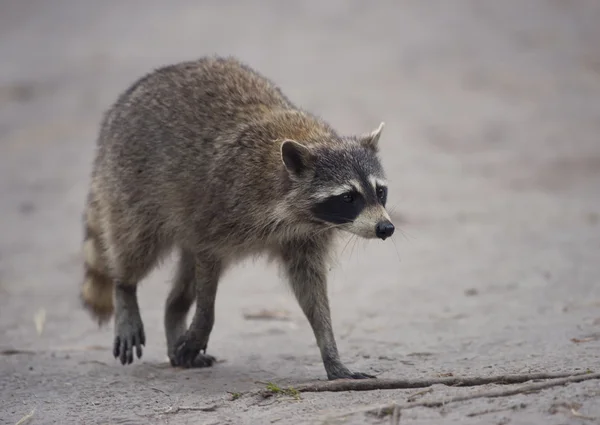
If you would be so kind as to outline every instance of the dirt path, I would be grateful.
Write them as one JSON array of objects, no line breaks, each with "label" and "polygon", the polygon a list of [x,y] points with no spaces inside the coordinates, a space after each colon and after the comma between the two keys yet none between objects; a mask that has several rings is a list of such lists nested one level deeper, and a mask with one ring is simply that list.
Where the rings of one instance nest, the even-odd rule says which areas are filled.
[{"label": "dirt path", "polygon": [[[261,6],[211,2],[36,1],[2,2],[0,17],[0,350],[0,424],[14,424],[34,409],[30,424],[323,424],[328,416],[374,403],[444,398],[495,387],[451,388],[437,385],[425,393],[415,390],[301,394],[301,400],[288,397],[260,400],[242,393],[266,388],[264,382],[295,386],[326,377],[309,325],[276,271],[261,262],[240,266],[226,276],[218,297],[216,323],[209,348],[223,362],[208,370],[176,371],[165,364],[162,310],[172,267],[171,261],[144,282],[140,295],[148,342],[142,361],[124,368],[111,357],[112,328],[99,329],[79,306],[81,216],[98,124],[103,111],[129,83],[154,67],[211,53],[235,54],[277,81],[294,101],[323,115],[343,132],[369,131],[384,120],[383,155],[391,182],[390,201],[403,224],[392,242],[340,243],[339,262],[330,273],[333,319],[341,355],[350,367],[386,378],[424,378],[541,372],[600,371],[600,8],[597,1],[395,1],[261,2]],[[596,380],[547,389],[533,394],[459,402],[436,408],[419,407],[402,412],[402,423],[513,424],[591,423],[600,416],[600,382]],[[272,309],[289,311],[289,321],[246,320],[243,313]],[[335,423],[356,424],[388,421],[357,414]],[[35,318],[45,326],[38,335]],[[208,407],[207,412],[180,407]]]}]

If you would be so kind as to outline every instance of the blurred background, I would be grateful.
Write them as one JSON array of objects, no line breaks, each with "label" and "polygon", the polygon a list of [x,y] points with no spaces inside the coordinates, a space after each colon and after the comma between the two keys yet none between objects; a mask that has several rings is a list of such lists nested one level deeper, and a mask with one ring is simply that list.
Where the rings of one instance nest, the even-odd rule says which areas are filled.
[{"label": "blurred background", "polygon": [[[177,1],[3,0],[0,7],[0,350],[0,423],[13,423],[36,407],[38,423],[95,423],[99,421],[162,423],[158,407],[227,397],[227,391],[254,389],[256,380],[299,381],[326,378],[311,329],[276,270],[261,261],[239,266],[224,277],[217,302],[217,318],[208,351],[226,361],[210,370],[176,372],[167,367],[161,314],[173,266],[170,261],[146,280],[139,293],[148,340],[142,361],[124,369],[111,357],[112,325],[100,330],[80,307],[82,213],[100,118],[126,86],[154,68],[211,54],[234,55],[276,82],[295,103],[324,117],[342,133],[369,132],[385,121],[381,155],[391,183],[389,200],[399,232],[388,242],[341,241],[330,284],[333,321],[342,358],[351,368],[385,377],[423,377],[446,373],[463,374],[574,370],[598,367],[600,349],[600,3],[594,0],[520,0],[278,1]],[[310,418],[324,410],[378,399],[379,393],[316,395],[300,406],[277,405],[265,408],[231,405],[207,416],[245,423],[263,423],[260,418]],[[512,413],[523,420],[547,416],[552,397],[572,399],[600,413],[600,394],[592,383],[536,397],[535,407]],[[468,405],[445,412],[460,423],[467,423]],[[416,419],[436,414],[413,411]]]}]

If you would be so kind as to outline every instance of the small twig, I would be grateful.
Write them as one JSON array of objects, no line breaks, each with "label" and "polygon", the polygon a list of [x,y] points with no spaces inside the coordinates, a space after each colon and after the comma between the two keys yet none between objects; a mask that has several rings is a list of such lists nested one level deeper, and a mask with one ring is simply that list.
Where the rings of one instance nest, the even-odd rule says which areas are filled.
[{"label": "small twig", "polygon": [[556,414],[562,411],[569,413],[573,416],[585,420],[597,420],[597,418],[583,415],[578,410],[583,406],[579,403],[573,402],[570,403],[566,402],[557,402],[550,405],[549,413]]},{"label": "small twig", "polygon": [[243,317],[247,320],[263,320],[286,321],[290,321],[291,319],[289,312],[282,310],[270,310],[264,309],[259,311],[250,313],[251,312],[245,313]]},{"label": "small twig", "polygon": [[42,335],[46,319],[46,311],[43,307],[35,314],[34,319],[34,321],[36,329],[38,336]]},{"label": "small twig", "polygon": [[343,416],[360,413],[369,413],[383,416],[393,414],[394,410],[398,409],[403,410],[418,407],[439,407],[450,403],[482,398],[490,398],[503,397],[538,391],[556,386],[580,382],[588,380],[600,379],[600,373],[589,373],[555,379],[544,382],[528,384],[516,388],[504,389],[498,389],[457,396],[435,400],[429,400],[405,403],[404,404],[396,403],[375,407],[367,407],[344,414]]},{"label": "small twig", "polygon": [[427,388],[427,389],[419,391],[415,393],[410,395],[407,399],[408,402],[416,401],[419,397],[428,393],[430,393],[434,390],[431,388]]},{"label": "small twig", "polygon": [[572,408],[570,411],[572,415],[578,418],[588,420],[596,420],[596,418],[594,417],[586,416],[582,414],[578,411]]},{"label": "small twig", "polygon": [[391,421],[391,424],[394,425],[398,425],[400,421],[401,415],[401,409],[396,406],[393,410]]},{"label": "small twig", "polygon": [[512,410],[515,411],[517,410],[526,408],[528,406],[524,403],[520,403],[512,406],[493,409],[486,409],[486,410],[469,413],[465,416],[470,417],[474,417],[488,414],[492,413],[496,413],[506,411]]},{"label": "small twig", "polygon": [[37,351],[27,350],[15,348],[8,348],[0,350],[0,355],[6,356],[15,355],[25,354],[30,355],[36,355],[49,354],[59,352],[75,352],[80,351],[103,350],[110,350],[110,347],[97,346],[93,345],[92,346],[76,347],[62,347],[54,348],[47,350],[41,350]]},{"label": "small twig", "polygon": [[154,391],[158,392],[170,397],[170,395],[164,391],[158,388],[154,387],[150,387],[148,388]]},{"label": "small twig", "polygon": [[523,383],[532,380],[555,379],[589,374],[589,372],[573,373],[543,373],[508,375],[503,375],[484,377],[446,377],[440,378],[412,380],[408,379],[366,379],[362,380],[344,379],[329,381],[324,381],[308,384],[300,385],[294,388],[299,392],[317,392],[362,391],[424,388],[439,384],[449,386],[459,387],[472,386],[477,386],[491,384],[505,384],[503,385]]},{"label": "small twig", "polygon": [[582,343],[594,341],[600,339],[600,333],[599,333],[583,338],[572,338],[571,341],[575,343]]},{"label": "small twig", "polygon": [[161,413],[165,414],[175,414],[180,412],[191,411],[196,411],[211,412],[216,410],[219,406],[215,404],[216,405],[206,406],[178,406],[174,408],[173,406],[170,407],[166,410]]},{"label": "small twig", "polygon": [[269,406],[278,402],[278,400],[276,399],[271,400],[273,401],[267,402],[262,402],[256,403],[257,406],[262,407]]},{"label": "small twig", "polygon": [[20,419],[16,424],[17,425],[22,425],[28,422],[33,416],[35,412],[35,407],[32,411]]}]

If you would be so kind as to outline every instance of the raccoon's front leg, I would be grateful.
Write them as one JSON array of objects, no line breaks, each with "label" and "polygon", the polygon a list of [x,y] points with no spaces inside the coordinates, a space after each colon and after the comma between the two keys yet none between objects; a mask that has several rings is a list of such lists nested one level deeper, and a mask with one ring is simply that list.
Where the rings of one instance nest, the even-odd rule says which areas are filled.
[{"label": "raccoon's front leg", "polygon": [[173,362],[175,357],[175,351],[176,345],[185,334],[188,328],[186,320],[189,310],[194,302],[196,297],[195,275],[196,263],[195,256],[190,251],[182,250],[172,288],[167,298],[164,317],[164,325],[169,359]]},{"label": "raccoon's front leg", "polygon": [[360,379],[375,378],[374,376],[359,372],[352,372],[340,360],[331,322],[331,318],[327,290],[327,268],[324,260],[326,247],[317,242],[291,244],[283,248],[282,254],[294,293],[313,330],[326,372],[329,380],[345,378]]},{"label": "raccoon's front leg", "polygon": [[189,368],[196,367],[211,367],[216,358],[206,354],[207,345],[214,323],[214,308],[217,289],[222,267],[221,260],[205,258],[196,258],[195,276],[196,302],[196,310],[190,325],[185,334],[177,340],[173,349],[168,351],[174,354],[170,357],[171,365]]},{"label": "raccoon's front leg", "polygon": [[117,281],[114,288],[115,310],[115,336],[113,348],[113,354],[115,358],[119,358],[123,365],[132,363],[134,358],[133,353],[134,347],[138,358],[142,357],[142,350],[141,346],[145,345],[145,335],[143,323],[140,314],[137,296],[137,285],[133,284],[128,284]]}]

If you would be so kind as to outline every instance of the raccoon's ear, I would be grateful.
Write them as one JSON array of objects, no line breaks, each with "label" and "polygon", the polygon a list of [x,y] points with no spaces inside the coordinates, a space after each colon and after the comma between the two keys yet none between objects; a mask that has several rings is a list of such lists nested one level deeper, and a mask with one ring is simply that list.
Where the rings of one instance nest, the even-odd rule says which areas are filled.
[{"label": "raccoon's ear", "polygon": [[295,141],[287,139],[289,140],[284,140],[281,146],[281,157],[286,169],[292,174],[296,175],[300,175],[310,167],[313,159],[313,155],[307,147]]},{"label": "raccoon's ear", "polygon": [[359,143],[366,148],[370,149],[375,152],[379,152],[379,141],[381,133],[385,124],[384,122],[381,122],[378,128],[371,132],[360,136],[358,138]]}]

